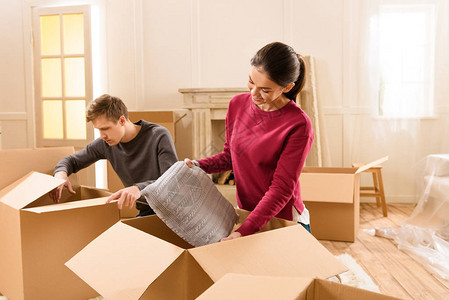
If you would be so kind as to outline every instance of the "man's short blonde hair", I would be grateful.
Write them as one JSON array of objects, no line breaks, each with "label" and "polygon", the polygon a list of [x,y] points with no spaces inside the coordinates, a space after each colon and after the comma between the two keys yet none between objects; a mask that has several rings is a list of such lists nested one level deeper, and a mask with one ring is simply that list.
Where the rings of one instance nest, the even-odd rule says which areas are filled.
[{"label": "man's short blonde hair", "polygon": [[120,98],[112,96],[107,94],[103,94],[103,95],[97,98],[91,102],[87,111],[86,117],[86,121],[89,122],[97,118],[102,115],[106,116],[107,119],[114,122],[118,121],[122,115],[128,120],[128,111],[126,106]]}]

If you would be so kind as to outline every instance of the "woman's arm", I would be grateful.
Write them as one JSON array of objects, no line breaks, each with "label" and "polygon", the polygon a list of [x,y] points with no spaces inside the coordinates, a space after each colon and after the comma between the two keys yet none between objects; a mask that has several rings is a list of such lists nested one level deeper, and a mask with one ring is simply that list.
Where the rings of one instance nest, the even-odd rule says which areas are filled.
[{"label": "woman's arm", "polygon": [[232,160],[229,141],[231,140],[232,132],[232,121],[230,115],[230,111],[232,110],[231,103],[226,116],[225,123],[225,141],[224,146],[222,152],[212,156],[203,159],[197,160],[201,168],[207,173],[217,173],[226,171],[232,169]]},{"label": "woman's arm", "polygon": [[258,231],[262,228],[274,217],[282,210],[291,198],[299,179],[300,174],[304,165],[305,160],[310,150],[313,140],[313,134],[306,136],[297,132],[291,134],[287,139],[283,150],[279,158],[276,169],[273,176],[273,179],[269,188],[255,208],[250,214],[241,227],[236,230],[244,236],[252,234]]}]

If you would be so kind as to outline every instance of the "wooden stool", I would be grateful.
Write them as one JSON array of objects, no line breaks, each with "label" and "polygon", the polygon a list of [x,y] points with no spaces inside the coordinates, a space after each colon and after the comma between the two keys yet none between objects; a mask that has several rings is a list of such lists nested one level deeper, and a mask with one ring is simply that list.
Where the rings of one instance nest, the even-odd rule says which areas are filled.
[{"label": "wooden stool", "polygon": [[[387,209],[384,191],[382,176],[381,172],[382,166],[378,165],[361,172],[368,172],[372,173],[373,181],[373,186],[368,186],[360,187],[361,192],[360,195],[362,197],[375,197],[376,199],[377,207],[381,207],[379,206],[382,205],[382,211],[385,218],[387,215]],[[353,163],[352,166],[358,168],[364,165],[363,163]],[[364,192],[366,191],[373,191],[371,192]]]}]

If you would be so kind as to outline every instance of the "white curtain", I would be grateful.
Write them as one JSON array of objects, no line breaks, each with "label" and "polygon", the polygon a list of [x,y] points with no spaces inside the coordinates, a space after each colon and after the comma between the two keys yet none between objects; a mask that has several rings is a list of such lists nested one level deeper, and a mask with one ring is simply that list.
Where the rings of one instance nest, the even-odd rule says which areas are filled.
[{"label": "white curtain", "polygon": [[[427,268],[447,278],[449,269],[449,216],[447,212],[449,208],[449,173],[435,170],[448,169],[449,152],[449,1],[443,0],[364,0],[354,5],[354,12],[360,17],[357,21],[358,28],[354,43],[358,45],[358,61],[352,66],[357,89],[353,102],[367,110],[355,115],[348,122],[350,130],[351,160],[364,161],[387,154],[391,157],[384,167],[384,182],[386,189],[387,202],[395,202],[404,198],[414,199],[419,202],[411,217],[400,228],[377,229],[376,234],[394,239],[399,248],[407,252]],[[426,72],[426,68],[432,66],[433,70],[430,75],[433,85],[427,101],[433,101],[431,109],[423,114],[434,113],[427,117],[410,117],[406,114],[419,115],[428,103],[417,102],[413,93],[399,101],[389,108],[388,116],[379,116],[380,98],[382,91],[382,34],[386,29],[382,24],[380,15],[386,4],[394,6],[393,10],[400,13],[401,6],[404,6],[404,14],[415,16],[406,5],[425,6],[432,8],[431,19],[434,33],[432,51],[428,56],[433,60],[424,64],[420,61],[410,65],[406,72]],[[415,28],[409,34],[419,36],[421,28]],[[420,74],[406,74],[411,78],[418,78]],[[410,49],[411,54],[417,49]],[[391,61],[392,66],[397,61]]]},{"label": "white curtain", "polygon": [[[348,80],[351,84],[351,93],[347,94],[350,111],[345,117],[344,125],[345,161],[368,162],[388,154],[390,159],[384,166],[384,178],[388,202],[409,202],[415,200],[419,195],[415,184],[417,171],[413,168],[418,162],[430,154],[449,153],[449,1],[443,0],[403,0],[399,1],[385,0],[364,0],[362,1],[350,1],[351,23],[348,52],[350,68]],[[416,105],[411,101],[406,101],[397,106],[398,116],[379,116],[381,110],[379,98],[382,91],[381,84],[381,52],[382,30],[386,30],[382,26],[380,14],[385,5],[390,5],[398,7],[404,6],[404,12],[409,11],[407,6],[433,5],[435,14],[433,20],[435,36],[433,58],[434,71],[432,73],[434,85],[432,89],[433,99],[428,97],[427,101],[433,101],[433,115],[429,117],[406,117],[402,115],[401,105]],[[420,72],[419,68],[414,67],[407,72]],[[419,34],[415,29],[411,28],[410,34]],[[417,61],[415,65],[420,65],[421,61]]]}]

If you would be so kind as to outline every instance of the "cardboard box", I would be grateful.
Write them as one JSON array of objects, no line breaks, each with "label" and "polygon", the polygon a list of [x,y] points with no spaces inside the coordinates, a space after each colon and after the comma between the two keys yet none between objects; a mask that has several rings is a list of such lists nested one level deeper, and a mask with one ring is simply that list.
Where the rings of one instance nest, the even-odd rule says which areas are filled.
[{"label": "cardboard box", "polygon": [[[175,113],[172,111],[129,111],[129,117],[130,121],[135,122],[143,119],[149,122],[155,123],[164,127],[168,129],[171,134],[174,142],[175,138]],[[107,180],[108,188],[111,192],[115,192],[119,190],[125,188],[121,181],[109,162],[107,162]],[[120,218],[131,218],[137,215],[138,211],[135,207],[131,208],[125,206],[120,212]]]},{"label": "cardboard box", "polygon": [[[52,147],[50,148],[38,148],[16,149],[0,150],[0,190],[26,175],[31,171],[34,171],[50,175],[53,175],[54,169],[57,163],[63,158],[74,153],[74,147]],[[76,174],[70,177],[71,181],[75,184],[79,182]]]},{"label": "cardboard box", "polygon": [[[123,220],[110,228],[65,264],[104,297],[110,299],[194,299],[227,273],[238,273],[256,275],[285,276],[306,276],[327,278],[348,270],[345,266],[341,263],[308,232],[301,226],[295,223],[275,218],[269,222],[262,232],[241,238],[194,248],[188,244],[174,233],[156,216],[145,217]],[[246,218],[249,212],[236,210],[240,217],[240,224]]]},{"label": "cardboard box", "polygon": [[233,206],[233,207],[237,207],[236,192],[236,187],[235,185],[231,185],[225,184],[226,185],[217,184],[215,185],[220,192]]},{"label": "cardboard box", "polygon": [[[35,171],[28,174],[0,191],[0,239],[2,243],[0,249],[0,292],[10,299],[86,299],[94,297],[98,294],[63,265],[65,262],[101,233],[119,220],[119,216],[116,203],[105,204],[105,200],[110,193],[104,190],[81,186],[73,186],[78,194],[72,195],[65,190],[60,204],[53,204],[47,193],[65,181]],[[35,161],[39,163],[52,159],[47,157],[34,157]],[[14,162],[22,169],[33,168],[33,161],[27,167],[20,165],[21,161]],[[2,177],[5,175],[2,164]],[[54,167],[52,160],[50,168]],[[34,151],[21,153],[35,153]],[[54,153],[54,150],[46,153]]]},{"label": "cardboard box", "polygon": [[310,222],[312,234],[318,239],[329,240],[354,242],[358,231],[360,208],[360,173],[387,160],[389,157],[384,157],[358,168],[305,167],[300,176],[301,193],[302,199],[310,213]]},{"label": "cardboard box", "polygon": [[361,299],[370,300],[392,300],[397,298],[373,292],[352,287],[326,280],[320,279],[296,277],[284,277],[256,276],[230,273],[223,277],[197,298],[199,300],[226,300],[230,299],[237,300],[246,300],[250,299],[267,300],[275,299],[280,300],[290,300],[294,299],[299,300],[357,300]]}]

